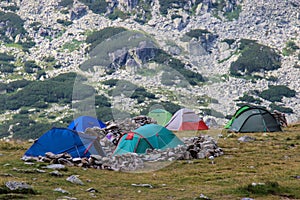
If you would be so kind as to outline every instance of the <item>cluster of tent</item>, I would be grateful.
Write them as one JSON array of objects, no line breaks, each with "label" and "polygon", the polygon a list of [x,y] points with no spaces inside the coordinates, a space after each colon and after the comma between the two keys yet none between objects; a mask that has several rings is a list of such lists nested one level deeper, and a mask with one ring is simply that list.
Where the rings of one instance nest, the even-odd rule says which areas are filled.
[{"label": "cluster of tent", "polygon": [[[147,124],[122,135],[114,151],[113,155],[121,155],[129,152],[140,153],[145,153],[147,149],[161,149],[174,148],[179,145],[185,145],[172,131],[203,130],[208,130],[209,128],[201,118],[190,109],[183,108],[179,110],[173,115],[167,111],[162,109],[156,109],[151,111],[148,116],[156,120],[158,124]],[[102,121],[90,116],[80,116],[70,123],[67,128],[53,128],[45,133],[26,151],[24,155],[33,157],[44,156],[47,152],[51,152],[55,154],[68,153],[74,158],[79,157],[88,157],[93,154],[107,156],[100,144],[99,137],[90,135],[84,133],[86,129],[95,127],[102,128],[107,127]],[[243,106],[235,113],[230,121],[226,124],[224,128],[234,132],[268,132],[281,131],[281,126],[272,114],[264,108],[247,106]]]}]

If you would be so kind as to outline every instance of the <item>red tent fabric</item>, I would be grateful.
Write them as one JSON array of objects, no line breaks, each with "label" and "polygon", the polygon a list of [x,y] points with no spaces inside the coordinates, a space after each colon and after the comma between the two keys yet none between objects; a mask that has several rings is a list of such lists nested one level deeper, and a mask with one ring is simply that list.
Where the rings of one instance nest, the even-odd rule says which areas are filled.
[{"label": "red tent fabric", "polygon": [[167,129],[174,131],[193,130],[208,130],[208,126],[205,123],[199,116],[195,114],[195,112],[189,109],[185,108],[181,109],[175,113],[169,122],[166,126]]}]

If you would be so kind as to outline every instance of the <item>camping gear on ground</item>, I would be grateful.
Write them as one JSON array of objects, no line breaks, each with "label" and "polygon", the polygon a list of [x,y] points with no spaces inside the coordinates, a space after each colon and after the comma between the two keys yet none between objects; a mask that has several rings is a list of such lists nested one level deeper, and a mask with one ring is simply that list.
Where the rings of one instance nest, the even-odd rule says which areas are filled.
[{"label": "camping gear on ground", "polygon": [[47,152],[51,152],[54,154],[68,153],[74,158],[80,157],[80,158],[84,157],[88,157],[93,154],[98,155],[105,156],[105,153],[102,148],[99,142],[98,137],[81,133],[65,128],[52,128],[52,129],[43,134],[39,139],[35,141],[33,145],[25,152],[24,156],[33,156],[31,157],[44,156]]},{"label": "camping gear on ground", "polygon": [[119,155],[129,153],[136,153],[141,154],[146,153],[146,149],[161,149],[174,148],[180,145],[184,145],[184,143],[171,131],[162,126],[155,124],[147,124],[142,126],[137,129],[132,131],[125,134],[121,137],[117,146],[113,154],[114,155]]},{"label": "camping gear on ground", "polygon": [[199,116],[195,114],[195,112],[189,109],[185,108],[184,108],[177,111],[166,125],[165,127],[170,130],[175,131],[194,130],[208,130],[208,126],[205,123]]},{"label": "camping gear on ground", "polygon": [[148,116],[154,119],[155,121],[156,119],[157,124],[162,125],[160,126],[165,126],[170,120],[172,118],[172,114],[169,112],[163,109],[155,109],[151,111],[148,114]]},{"label": "camping gear on ground", "polygon": [[280,125],[274,117],[269,111],[265,109],[260,107],[251,106],[245,105],[247,106],[243,106],[239,109],[238,109],[230,121],[226,124],[224,128],[228,129],[234,132],[269,132],[282,131]]},{"label": "camping gear on ground", "polygon": [[106,127],[106,126],[102,121],[90,116],[80,116],[71,122],[68,127],[69,129],[74,130],[80,132],[85,132],[86,129],[89,128],[97,127],[102,128]]}]

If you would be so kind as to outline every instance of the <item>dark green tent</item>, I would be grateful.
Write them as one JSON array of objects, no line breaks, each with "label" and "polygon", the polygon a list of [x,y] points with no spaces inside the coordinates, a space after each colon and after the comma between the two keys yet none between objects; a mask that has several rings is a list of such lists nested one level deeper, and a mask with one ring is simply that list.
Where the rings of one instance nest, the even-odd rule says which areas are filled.
[{"label": "dark green tent", "polygon": [[274,117],[270,112],[265,109],[260,107],[244,106],[237,110],[237,111],[231,120],[226,124],[225,128],[235,132],[271,132],[282,131],[280,126]]}]

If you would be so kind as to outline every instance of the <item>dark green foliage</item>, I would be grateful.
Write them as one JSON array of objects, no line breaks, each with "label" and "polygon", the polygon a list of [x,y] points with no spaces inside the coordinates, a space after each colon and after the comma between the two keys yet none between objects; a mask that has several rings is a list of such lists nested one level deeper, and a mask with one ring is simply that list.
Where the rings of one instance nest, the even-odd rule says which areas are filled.
[{"label": "dark green foliage", "polygon": [[287,97],[295,97],[297,91],[289,89],[287,86],[282,85],[278,85],[274,86],[270,85],[269,88],[269,89],[263,91],[258,95],[262,98],[268,100],[272,102],[276,102],[274,101],[280,102],[284,96]]},{"label": "dark green foliage", "polygon": [[[0,104],[0,110],[16,110],[24,106],[33,107],[37,104],[39,108],[45,106],[40,104],[42,102],[55,103],[71,103],[73,98],[72,93],[73,95],[73,90],[74,82],[76,75],[75,73],[69,73],[67,74],[62,74],[57,77],[45,81],[25,82],[26,83],[21,82],[24,86],[22,90],[16,92],[11,94],[6,94],[1,96],[0,101],[5,102]],[[95,91],[89,86],[81,84],[77,84],[76,87],[82,87],[84,90],[80,97],[84,98],[90,96],[90,91]]]},{"label": "dark green foliage", "polygon": [[204,34],[212,33],[207,30],[203,29],[193,29],[195,30],[190,30],[190,31],[186,33],[186,35],[192,38],[194,38],[198,39],[200,37]]},{"label": "dark green foliage", "polygon": [[74,0],[61,0],[58,4],[59,6],[64,7],[68,7],[74,4],[73,3]]},{"label": "dark green foliage", "polygon": [[47,56],[49,57],[45,57],[43,60],[46,62],[54,62],[55,60],[56,59],[52,56]]},{"label": "dark green foliage", "polygon": [[153,102],[155,101],[151,102],[147,105],[147,107],[143,109],[140,113],[142,115],[146,115],[151,111],[149,110],[154,108],[153,107],[158,105],[172,114],[176,113],[177,111],[181,109],[181,106],[168,101],[164,102]]},{"label": "dark green foliage", "polygon": [[184,63],[182,63],[179,59],[175,58],[168,54],[164,51],[160,49],[156,49],[155,51],[156,51],[154,58],[150,60],[152,61],[163,64],[167,65],[178,72],[192,85],[196,85],[200,82],[204,82],[205,81],[201,74],[196,73],[191,71],[187,69],[185,69]]},{"label": "dark green foliage", "polygon": [[112,96],[120,96],[121,94],[128,98],[131,97],[134,92],[134,91],[139,87],[134,84],[128,81],[124,80],[118,80],[118,81],[115,86],[116,86],[116,87],[109,91],[109,95]]},{"label": "dark green foliage", "polygon": [[140,103],[144,102],[146,98],[152,99],[156,99],[155,95],[146,91],[145,88],[139,87],[137,88],[136,88],[130,98],[137,99],[138,103]]},{"label": "dark green foliage", "polygon": [[249,103],[259,104],[263,101],[259,100],[261,99],[255,98],[254,97],[247,94],[244,94],[244,96],[238,98],[238,101],[248,102]]},{"label": "dark green foliage", "polygon": [[220,112],[217,111],[213,109],[201,109],[202,115],[208,115],[213,116],[217,118],[224,118],[224,115]]},{"label": "dark green foliage", "polygon": [[156,99],[155,95],[149,92],[147,92],[145,88],[136,86],[136,85],[131,83],[131,82],[123,80],[111,79],[110,80],[104,81],[103,84],[108,85],[111,87],[116,86],[115,88],[109,91],[109,95],[112,96],[119,96],[122,94],[128,98],[137,99],[138,103],[140,103],[144,102],[146,98],[152,99]]},{"label": "dark green foliage", "polygon": [[6,53],[0,53],[0,61],[5,62],[14,61],[15,60],[14,56],[10,55],[9,55]]},{"label": "dark green foliage", "polygon": [[239,17],[239,13],[240,15],[241,9],[242,9],[240,5],[239,5],[235,7],[234,10],[227,12],[224,13],[224,16],[230,21],[235,20],[233,19],[238,19]]},{"label": "dark green foliage", "polygon": [[6,12],[0,11],[0,23],[1,21],[4,25],[0,30],[0,39],[8,43],[12,42],[10,38],[6,35],[6,32],[9,31],[12,38],[14,38],[19,34],[24,35],[27,33],[24,28],[23,25],[24,25],[24,21],[16,14],[11,12]]},{"label": "dark green foliage", "polygon": [[35,42],[33,41],[25,41],[27,42],[20,43],[18,44],[22,45],[22,47],[24,51],[28,51],[31,47],[35,46]]},{"label": "dark green foliage", "polygon": [[131,117],[131,115],[127,112],[118,110],[113,108],[107,107],[101,107],[96,109],[97,118],[104,122],[108,121],[112,121],[122,119],[120,120]]},{"label": "dark green foliage", "polygon": [[0,72],[7,73],[12,73],[14,70],[15,66],[12,64],[6,62],[2,63],[0,61]]},{"label": "dark green foliage", "polygon": [[224,42],[228,44],[228,45],[232,45],[235,41],[234,39],[225,39],[221,41]]},{"label": "dark green foliage", "polygon": [[39,22],[32,22],[29,26],[33,28],[33,30],[38,31],[41,26],[41,23]]},{"label": "dark green foliage", "polygon": [[124,19],[128,18],[128,14],[127,14],[123,12],[118,9],[114,9],[114,11],[108,15],[108,18],[112,20],[115,20],[119,18],[124,20]]},{"label": "dark green foliage", "polygon": [[229,9],[228,10],[227,3],[225,0],[215,0],[217,1],[213,1],[212,5],[211,5],[214,11],[214,13],[223,12],[225,17],[229,20],[238,19],[239,15],[239,14],[241,11],[241,7],[242,6],[238,5],[232,1],[230,2],[233,3],[233,7]]},{"label": "dark green foliage", "polygon": [[283,50],[283,55],[288,56],[292,54],[298,50],[299,48],[294,41],[288,41],[286,44],[286,46]]},{"label": "dark green foliage", "polygon": [[21,80],[19,80],[11,82],[6,85],[6,88],[7,92],[15,92],[17,89],[22,88],[30,84],[32,82],[24,79]]},{"label": "dark green foliage", "polygon": [[83,3],[87,6],[88,6],[90,10],[91,10],[96,14],[104,14],[106,12],[108,5],[108,3],[104,0],[78,0]]},{"label": "dark green foliage", "polygon": [[101,82],[105,85],[109,85],[111,87],[116,86],[119,80],[117,79],[111,79]]},{"label": "dark green foliage", "polygon": [[293,113],[293,109],[287,107],[276,105],[278,104],[272,103],[268,106],[270,106],[271,110],[272,111],[276,110],[283,113]]},{"label": "dark green foliage", "polygon": [[265,78],[269,81],[273,81],[274,82],[278,81],[278,77],[272,76]]},{"label": "dark green foliage", "polygon": [[91,44],[90,49],[90,51],[94,48],[99,44],[105,40],[115,35],[124,31],[126,31],[126,29],[121,27],[108,27],[98,31],[94,31],[92,34],[88,35],[86,39],[86,43],[87,43]]},{"label": "dark green foliage", "polygon": [[163,15],[167,15],[169,9],[176,8],[182,8],[183,6],[186,2],[185,0],[159,0],[160,6],[160,13]]},{"label": "dark green foliage", "polygon": [[96,96],[95,97],[95,105],[99,107],[110,107],[111,105],[111,103],[110,103],[108,98],[106,96],[102,95],[98,95]]},{"label": "dark green foliage", "polygon": [[18,114],[14,115],[12,120],[7,121],[0,126],[0,138],[4,137],[9,135],[8,130],[11,125],[13,125],[14,138],[17,139],[35,139],[39,137],[48,130],[52,128],[53,126],[62,127],[66,126],[66,124],[59,124],[40,123],[36,122],[29,117],[27,112],[23,114]]},{"label": "dark green foliage", "polygon": [[280,68],[281,63],[280,62],[281,57],[270,48],[266,46],[258,44],[255,41],[242,39],[240,43],[240,47],[239,48],[240,52],[240,56],[239,57],[235,62],[231,63],[230,70],[231,75],[238,76],[246,75],[250,75],[254,72],[257,72],[273,70]]},{"label": "dark green foliage", "polygon": [[172,21],[173,20],[177,18],[182,18],[182,16],[177,14],[173,14],[171,17]]},{"label": "dark green foliage", "polygon": [[257,185],[250,184],[244,187],[242,187],[238,188],[238,191],[244,194],[248,195],[252,194],[253,195],[267,195],[271,194],[274,195],[285,196],[288,192],[289,194],[289,189],[287,188],[282,187],[276,182],[267,181],[266,183],[262,184],[255,184]]},{"label": "dark green foliage", "polygon": [[18,7],[14,5],[10,6],[2,7],[4,10],[9,11],[15,12],[15,11],[19,10],[19,7]]},{"label": "dark green foliage", "polygon": [[28,73],[32,73],[35,71],[33,70],[38,70],[42,69],[34,62],[36,61],[26,61],[24,64],[24,70]]},{"label": "dark green foliage", "polygon": [[72,24],[74,22],[71,21],[59,19],[57,19],[57,23],[61,24],[65,26],[68,26]]}]

